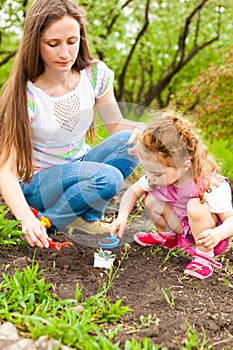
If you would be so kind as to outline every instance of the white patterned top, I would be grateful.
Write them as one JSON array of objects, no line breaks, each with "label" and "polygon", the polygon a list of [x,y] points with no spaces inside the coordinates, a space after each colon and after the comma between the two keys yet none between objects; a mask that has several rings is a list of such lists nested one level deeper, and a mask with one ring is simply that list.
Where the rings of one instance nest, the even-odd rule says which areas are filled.
[{"label": "white patterned top", "polygon": [[90,66],[80,72],[80,79],[76,87],[71,91],[63,96],[55,97],[51,97],[42,90],[29,81],[27,84],[28,107],[33,137],[34,155],[34,160],[35,170],[42,170],[52,166],[80,160],[90,148],[85,141],[85,135],[92,123],[94,114],[93,108],[95,100],[103,96],[113,84],[114,74],[103,62],[98,62],[96,65]]}]

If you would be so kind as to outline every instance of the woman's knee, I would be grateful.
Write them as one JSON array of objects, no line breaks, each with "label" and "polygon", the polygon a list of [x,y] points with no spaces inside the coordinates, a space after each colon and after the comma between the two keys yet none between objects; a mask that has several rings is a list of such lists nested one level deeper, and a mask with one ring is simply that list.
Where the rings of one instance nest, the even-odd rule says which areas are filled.
[{"label": "woman's knee", "polygon": [[121,139],[123,139],[127,142],[130,137],[132,133],[132,130],[130,129],[126,130],[119,131],[117,134],[114,135],[119,135],[117,136]]},{"label": "woman's knee", "polygon": [[99,190],[98,191],[101,196],[102,199],[108,200],[110,199],[119,192],[122,186],[124,179],[124,178],[120,170],[110,165],[105,164],[98,173],[97,176],[96,181],[96,185]]}]

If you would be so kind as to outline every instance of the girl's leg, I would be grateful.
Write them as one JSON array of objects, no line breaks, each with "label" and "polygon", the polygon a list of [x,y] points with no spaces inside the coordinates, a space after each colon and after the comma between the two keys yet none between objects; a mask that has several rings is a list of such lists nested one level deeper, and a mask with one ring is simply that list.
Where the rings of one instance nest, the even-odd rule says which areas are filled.
[{"label": "girl's leg", "polygon": [[134,235],[134,240],[141,245],[145,246],[158,245],[167,248],[173,248],[177,247],[178,242],[176,233],[181,233],[181,228],[182,224],[178,219],[173,211],[172,207],[167,203],[160,201],[156,198],[150,195],[147,195],[144,201],[146,208],[150,217],[158,232],[139,232]]},{"label": "girl's leg", "polygon": [[[202,231],[208,228],[212,228],[216,227],[217,221],[217,217],[210,212],[209,208],[207,203],[201,204],[199,198],[192,198],[188,203],[187,208],[187,212],[189,220],[189,224],[193,235],[195,240]],[[206,278],[212,275],[214,267],[219,268],[223,266],[219,263],[214,261],[214,256],[215,254],[213,249],[208,249],[203,246],[198,246],[193,256],[192,260],[185,268],[184,273],[196,278],[202,279]]]},{"label": "girl's leg", "polygon": [[[187,209],[187,213],[192,234],[195,240],[202,231],[209,228],[215,228],[217,223],[217,219],[216,215],[212,214],[210,211],[207,203],[203,203],[203,205],[200,201],[199,198],[193,198],[188,202]],[[210,251],[208,249],[202,246],[197,247],[201,251],[206,252]]]},{"label": "girl's leg", "polygon": [[155,197],[150,195],[147,195],[144,201],[145,207],[146,208],[150,218],[153,223],[159,232],[166,232],[173,231],[174,233],[181,234],[182,232],[182,225],[180,221],[177,217],[172,208],[168,203],[159,200]]},{"label": "girl's leg", "polygon": [[88,161],[102,163],[111,165],[120,170],[125,180],[134,170],[138,164],[138,158],[134,156],[128,154],[128,150],[131,146],[127,145],[127,142],[132,132],[131,130],[124,130],[109,137],[101,142],[96,146],[91,149],[84,157],[83,161]]},{"label": "girl's leg", "polygon": [[120,189],[124,180],[121,172],[116,168],[110,165],[91,162],[74,162],[60,166],[53,167],[36,173],[30,184],[21,184],[27,202],[33,207],[40,211],[40,215],[47,215],[50,219],[57,229],[61,229],[73,221],[80,215],[87,221],[95,221],[100,219],[109,201]]}]

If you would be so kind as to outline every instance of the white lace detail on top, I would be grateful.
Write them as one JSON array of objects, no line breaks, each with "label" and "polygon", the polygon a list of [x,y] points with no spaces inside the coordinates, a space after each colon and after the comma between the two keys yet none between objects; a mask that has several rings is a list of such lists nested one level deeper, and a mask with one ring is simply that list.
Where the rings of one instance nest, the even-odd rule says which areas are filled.
[{"label": "white lace detail on top", "polygon": [[76,95],[72,95],[74,96],[67,96],[67,98],[59,101],[56,101],[54,105],[54,113],[55,117],[61,128],[66,130],[67,131],[72,132],[77,125],[80,120],[80,101],[78,96]]},{"label": "white lace detail on top", "polygon": [[92,122],[93,122],[95,99],[102,96],[112,87],[113,81],[113,72],[102,62],[98,63],[80,71],[80,79],[75,89],[64,95],[56,97],[50,96],[28,80],[27,88],[28,110],[32,129],[34,152],[34,159],[35,171],[45,169],[53,166],[81,160],[91,147],[85,141],[85,136]]}]

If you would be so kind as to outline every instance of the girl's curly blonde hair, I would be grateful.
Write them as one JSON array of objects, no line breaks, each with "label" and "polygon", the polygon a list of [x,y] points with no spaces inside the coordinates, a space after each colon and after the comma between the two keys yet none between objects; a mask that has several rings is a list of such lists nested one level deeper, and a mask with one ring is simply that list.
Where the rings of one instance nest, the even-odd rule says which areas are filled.
[{"label": "girl's curly blonde hair", "polygon": [[219,173],[220,169],[213,156],[209,154],[206,147],[196,133],[194,127],[190,121],[179,113],[165,109],[153,114],[154,119],[143,132],[139,145],[139,155],[143,158],[151,156],[151,153],[156,156],[163,166],[178,168],[185,160],[189,159],[192,165],[190,171],[191,174],[199,189],[199,195],[202,200],[203,198],[204,192],[210,190],[210,186],[213,180],[213,175],[215,175],[220,182],[222,179]]}]

